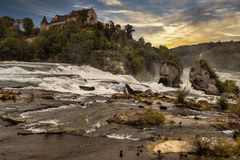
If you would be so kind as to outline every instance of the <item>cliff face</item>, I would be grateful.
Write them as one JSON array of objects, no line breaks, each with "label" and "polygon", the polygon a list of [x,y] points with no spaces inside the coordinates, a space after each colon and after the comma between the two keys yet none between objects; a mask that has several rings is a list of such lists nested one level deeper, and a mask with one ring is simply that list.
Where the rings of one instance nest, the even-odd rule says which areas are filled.
[{"label": "cliff face", "polygon": [[202,58],[207,59],[209,63],[212,67],[220,69],[239,70],[240,68],[240,62],[239,64],[240,58],[240,42],[220,42],[214,43],[210,42],[212,43],[207,43],[189,46],[183,46],[175,48],[170,51],[172,51],[181,58],[182,62],[185,67],[189,67],[193,65],[195,61],[196,61],[200,58]]}]

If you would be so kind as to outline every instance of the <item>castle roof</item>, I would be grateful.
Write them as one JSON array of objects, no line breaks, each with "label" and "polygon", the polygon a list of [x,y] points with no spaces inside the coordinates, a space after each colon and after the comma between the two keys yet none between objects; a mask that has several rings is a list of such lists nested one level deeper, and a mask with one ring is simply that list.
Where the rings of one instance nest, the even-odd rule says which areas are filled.
[{"label": "castle roof", "polygon": [[86,16],[91,9],[85,9],[77,11],[72,11],[72,12],[66,15],[57,15],[53,18],[52,18],[50,23],[54,23],[64,21],[68,19],[69,18],[81,16]]},{"label": "castle roof", "polygon": [[41,24],[48,24],[47,18],[44,16],[41,22]]}]

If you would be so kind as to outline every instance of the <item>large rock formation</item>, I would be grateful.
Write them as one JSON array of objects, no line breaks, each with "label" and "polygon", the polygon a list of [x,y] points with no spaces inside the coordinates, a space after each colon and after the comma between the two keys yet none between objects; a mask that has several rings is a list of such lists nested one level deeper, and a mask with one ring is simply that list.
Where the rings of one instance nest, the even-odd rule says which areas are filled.
[{"label": "large rock formation", "polygon": [[208,63],[204,60],[200,60],[195,63],[195,64],[191,69],[189,75],[189,79],[191,83],[193,88],[199,90],[203,91],[207,94],[219,95],[222,91],[221,83],[218,78],[214,71],[209,67]]},{"label": "large rock formation", "polygon": [[124,63],[120,61],[112,60],[112,59],[108,57],[109,58],[104,59],[103,65],[103,69],[104,71],[108,71],[114,74],[128,74],[129,72],[129,70],[128,72]]},{"label": "large rock formation", "polygon": [[177,88],[180,87],[180,81],[181,73],[179,69],[174,63],[170,62],[163,62],[160,68],[160,79],[158,83],[162,83],[164,86]]}]

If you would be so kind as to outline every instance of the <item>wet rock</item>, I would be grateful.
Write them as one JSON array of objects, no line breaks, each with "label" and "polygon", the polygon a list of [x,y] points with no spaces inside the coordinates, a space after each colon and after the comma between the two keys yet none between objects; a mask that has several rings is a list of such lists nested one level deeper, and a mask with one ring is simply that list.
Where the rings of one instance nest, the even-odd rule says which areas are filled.
[{"label": "wet rock", "polygon": [[81,89],[87,91],[94,91],[95,89],[95,87],[81,86],[78,87]]},{"label": "wet rock", "polygon": [[152,90],[148,89],[150,90],[147,90],[141,93],[140,95],[144,97],[150,97],[155,96]]},{"label": "wet rock", "polygon": [[146,108],[142,105],[137,106],[140,108]]},{"label": "wet rock", "polygon": [[24,121],[21,121],[7,117],[1,116],[0,119],[3,121],[7,122],[11,125],[17,125],[21,123],[24,123]]},{"label": "wet rock", "polygon": [[210,110],[212,108],[212,104],[205,100],[199,100],[198,103],[201,107],[201,110]]},{"label": "wet rock", "polygon": [[152,109],[136,110],[138,109],[131,109],[129,110],[125,110],[127,111],[120,112],[116,114],[110,119],[109,118],[108,122],[113,123],[130,125],[134,126],[145,125],[158,125],[163,124],[165,119],[164,115],[159,112],[156,111]]},{"label": "wet rock", "polygon": [[[54,100],[55,99],[53,94],[50,94],[46,93],[42,95],[41,96],[42,99],[50,100]],[[33,96],[35,95],[33,94],[32,94]]]},{"label": "wet rock", "polygon": [[114,99],[128,99],[130,97],[126,94],[116,93],[114,94],[113,94],[111,98]]},{"label": "wet rock", "polygon": [[10,90],[1,90],[0,93],[0,100],[5,101],[10,101],[11,100],[15,102],[16,100],[20,98],[21,92],[20,91]]},{"label": "wet rock", "polygon": [[108,57],[109,58],[105,58],[103,64],[104,62],[103,66],[103,70],[106,71],[108,71],[114,74],[127,74],[129,73],[128,69],[124,63],[123,62],[114,60]]},{"label": "wet rock", "polygon": [[123,151],[121,149],[120,154],[120,155],[118,156],[123,157]]},{"label": "wet rock", "polygon": [[126,93],[132,95],[138,94],[143,92],[142,91],[134,90],[127,84],[125,85],[126,91]]},{"label": "wet rock", "polygon": [[209,66],[207,62],[204,60],[200,60],[195,63],[195,64],[191,69],[189,75],[189,81],[191,82],[192,86],[194,89],[203,91],[207,94],[217,95],[221,94],[222,90],[221,83],[218,78],[216,74],[212,70]]},{"label": "wet rock", "polygon": [[165,106],[160,106],[159,109],[162,110],[167,110],[167,107]]},{"label": "wet rock", "polygon": [[159,151],[161,151],[161,153],[188,153],[193,151],[194,149],[193,145],[190,142],[186,141],[171,140],[167,140],[163,142],[161,142],[157,144],[153,147],[153,151],[157,154],[159,154]]},{"label": "wet rock", "polygon": [[177,66],[177,65],[171,62],[163,62],[160,68],[160,79],[158,83],[162,83],[164,86],[177,88],[180,87],[180,80],[181,72]]}]

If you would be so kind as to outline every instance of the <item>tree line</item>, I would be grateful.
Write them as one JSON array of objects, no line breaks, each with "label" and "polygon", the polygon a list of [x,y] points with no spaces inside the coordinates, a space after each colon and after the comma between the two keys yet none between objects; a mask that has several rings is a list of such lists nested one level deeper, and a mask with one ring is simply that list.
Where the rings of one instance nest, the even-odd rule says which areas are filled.
[{"label": "tree line", "polygon": [[[69,22],[62,26],[51,27],[49,30],[41,30],[35,27],[33,22],[30,18],[18,19],[16,20],[10,17],[0,17],[0,60],[35,61],[56,62],[71,63],[80,65],[85,64],[91,65],[100,69],[102,69],[104,59],[109,58],[114,60],[123,62],[124,66],[133,74],[137,74],[145,71],[152,73],[154,72],[154,64],[164,60],[170,60],[179,63],[179,59],[165,46],[153,47],[151,43],[145,41],[143,37],[138,40],[133,40],[133,34],[135,31],[134,26],[129,24],[123,27],[122,26],[111,21],[104,23],[99,22],[95,25],[88,25],[79,20]],[[105,54],[107,50],[110,53],[116,53],[114,54]]]}]

